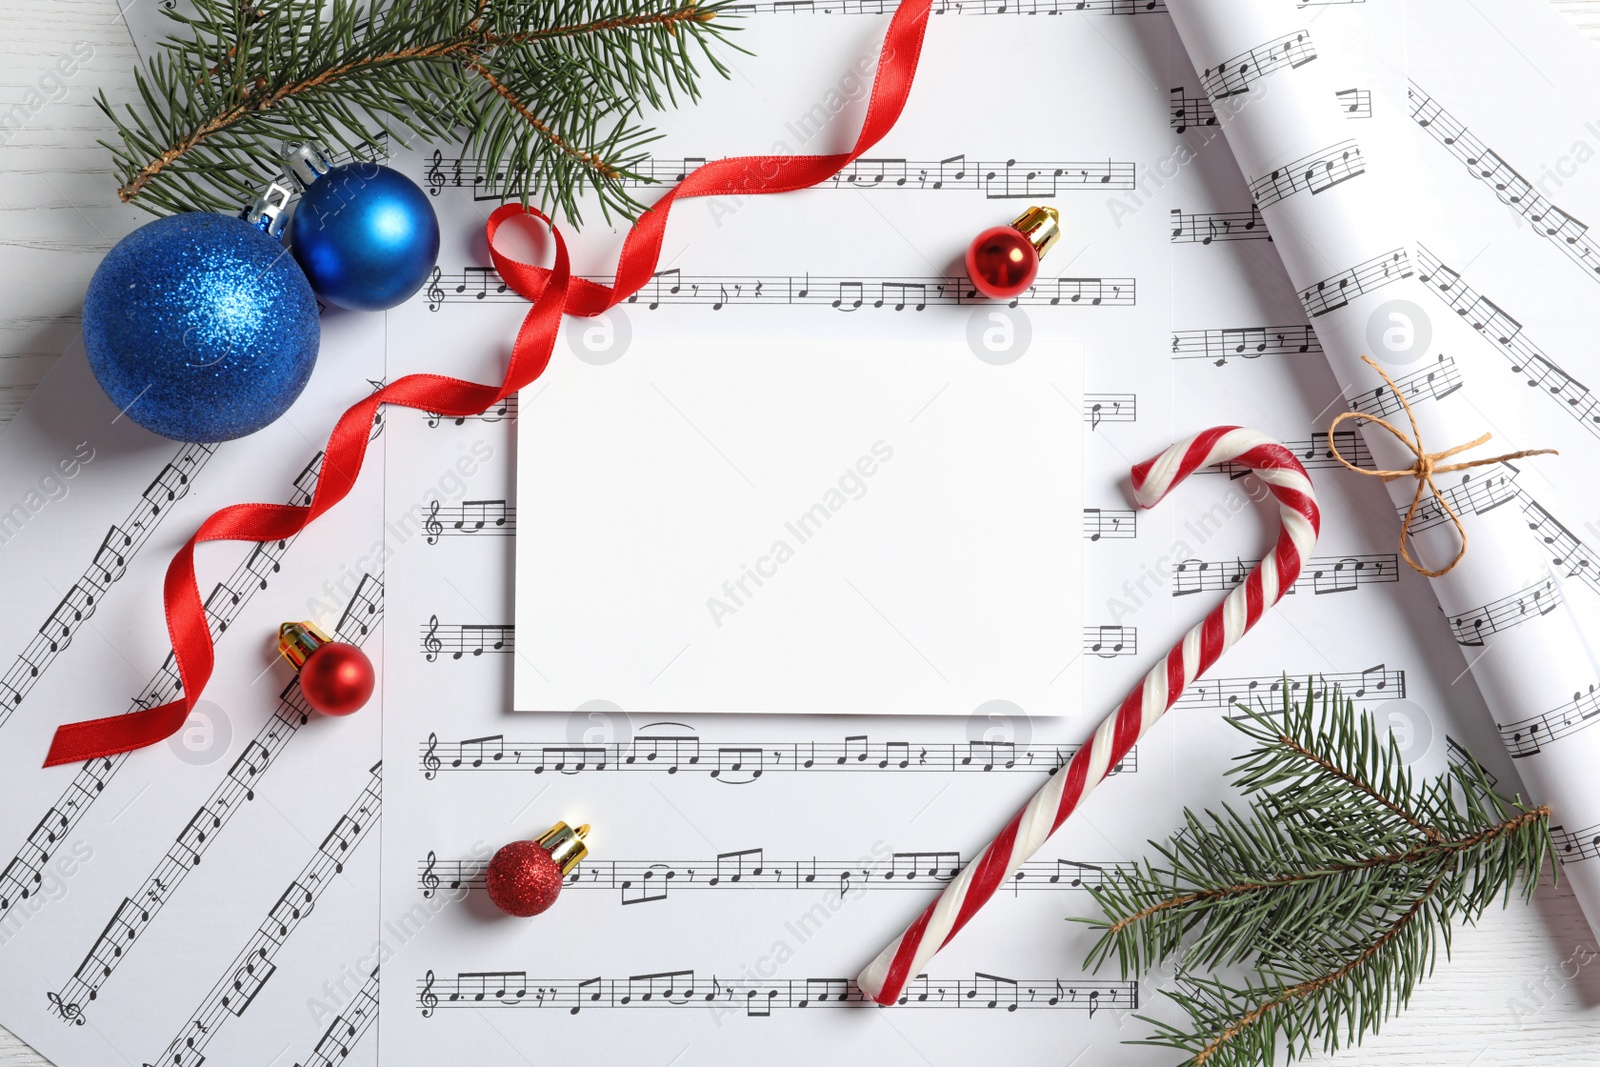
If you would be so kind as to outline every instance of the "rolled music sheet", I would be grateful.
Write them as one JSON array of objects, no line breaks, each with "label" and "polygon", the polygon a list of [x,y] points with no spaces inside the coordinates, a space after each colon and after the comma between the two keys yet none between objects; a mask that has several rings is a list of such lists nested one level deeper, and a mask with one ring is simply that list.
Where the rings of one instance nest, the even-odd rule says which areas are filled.
[{"label": "rolled music sheet", "polygon": [[[1183,0],[1169,6],[1182,39],[1350,409],[1385,417],[1409,434],[1411,425],[1394,393],[1361,357],[1370,356],[1397,382],[1412,405],[1424,452],[1440,452],[1481,436],[1504,405],[1505,396],[1464,377],[1458,389],[1413,384],[1431,377],[1446,335],[1465,345],[1486,343],[1452,322],[1428,322],[1425,273],[1403,212],[1409,193],[1398,139],[1386,140],[1380,123],[1361,123],[1365,132],[1355,139],[1336,99],[1338,87],[1352,84],[1350,69],[1329,42],[1316,39],[1313,9],[1274,0]],[[1513,488],[1501,464],[1435,476],[1443,496],[1457,512],[1469,538],[1469,551],[1449,573],[1430,580],[1448,625],[1534,801],[1551,807],[1556,852],[1592,929],[1600,930],[1600,668],[1579,624],[1518,508],[1497,506]],[[1461,541],[1454,526],[1427,493],[1412,525],[1412,555],[1429,570],[1441,570],[1456,556]],[[1416,458],[1383,427],[1369,421],[1361,425],[1375,468],[1410,470]],[[1409,475],[1389,482],[1398,527],[1418,484]],[[1543,445],[1497,439],[1447,463]],[[1397,90],[1385,104],[1397,118],[1387,137],[1398,138],[1405,102]],[[1560,462],[1549,455],[1518,463]]]}]

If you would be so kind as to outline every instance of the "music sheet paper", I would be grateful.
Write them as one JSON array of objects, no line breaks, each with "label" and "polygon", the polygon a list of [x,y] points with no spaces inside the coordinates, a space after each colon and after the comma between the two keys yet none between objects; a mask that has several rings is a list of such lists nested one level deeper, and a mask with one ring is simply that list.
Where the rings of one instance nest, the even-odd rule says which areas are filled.
[{"label": "music sheet paper", "polygon": [[[1229,141],[1352,410],[1401,420],[1397,395],[1360,357],[1371,355],[1412,398],[1415,424],[1428,452],[1443,451],[1506,423],[1505,450],[1566,437],[1574,442],[1564,458],[1534,457],[1515,466],[1565,474],[1535,476],[1550,482],[1593,471],[1593,418],[1547,432],[1525,403],[1502,401],[1505,377],[1475,375],[1463,353],[1514,345],[1522,327],[1494,302],[1467,290],[1457,270],[1439,259],[1436,244],[1414,250],[1405,220],[1407,169],[1376,147],[1357,144],[1329,93],[1347,80],[1347,66],[1333,47],[1315,61],[1273,64],[1272,58],[1316,35],[1306,15],[1255,0],[1199,0],[1172,13],[1194,64],[1220,78],[1232,75],[1224,123]],[[1592,772],[1600,751],[1600,732],[1591,731],[1600,668],[1563,586],[1578,590],[1586,564],[1536,542],[1516,500],[1513,471],[1490,467],[1438,475],[1471,544],[1457,567],[1431,579],[1446,622],[1534,801],[1550,805],[1558,851],[1572,861],[1565,872],[1593,926],[1600,915],[1600,864],[1582,862],[1600,854],[1600,786]],[[1600,253],[1578,218],[1552,202],[1479,136],[1493,137],[1493,116],[1475,132],[1427,89],[1428,72],[1416,71],[1407,87],[1410,118],[1464,164],[1430,186],[1450,190],[1477,181],[1513,207],[1542,241],[1539,275],[1547,292],[1578,296],[1600,282]],[[1411,537],[1419,559],[1432,569],[1447,568],[1462,538],[1441,506],[1432,501]],[[1379,469],[1406,469],[1413,460],[1391,433],[1368,421],[1362,435]],[[1523,375],[1536,388],[1574,399],[1576,384],[1522,356]],[[1469,237],[1454,218],[1441,235],[1484,252],[1484,233],[1475,226]],[[1389,481],[1391,504],[1405,513],[1417,489],[1413,480]],[[1450,302],[1454,316],[1423,309],[1432,295]],[[1420,373],[1435,376],[1432,388],[1403,384]],[[1442,390],[1437,379],[1448,365],[1456,381]]]},{"label": "music sheet paper", "polygon": [[[1316,467],[1328,457],[1293,374],[1327,374],[1303,313],[1201,257],[1259,255],[1258,275],[1276,268],[1271,245],[1206,240],[1213,228],[1257,235],[1242,182],[1211,187],[1232,163],[1214,127],[1185,116],[1170,87],[1200,88],[1162,16],[1064,10],[1046,29],[1069,63],[1033,65],[1033,98],[1074,102],[1044,126],[1032,109],[975,109],[959,79],[923,78],[883,152],[824,187],[790,196],[678,204],[658,281],[602,320],[569,322],[550,374],[489,420],[396,420],[388,435],[388,520],[422,529],[391,562],[386,759],[406,781],[391,788],[385,832],[385,928],[396,933],[384,969],[384,1057],[419,1065],[465,1048],[575,1047],[600,1062],[807,1062],[830,1058],[949,1063],[984,1055],[1002,1040],[1020,1057],[1157,1063],[1160,1054],[1119,1047],[1156,989],[1081,971],[1087,937],[1061,919],[1090,910],[1085,888],[1175,824],[1179,803],[1214,804],[1235,736],[1223,720],[1239,703],[1276,699],[1284,669],[1298,691],[1336,681],[1366,709],[1389,707],[1428,665],[1402,618],[1383,619],[1403,583],[1391,546],[1337,523],[1281,615],[1185,697],[1179,713],[943,955],[898,1010],[868,1008],[846,978],[972,854],[1208,601],[1241,577],[1271,533],[1254,480],[1227,469],[1202,478],[1157,511],[1135,514],[1124,488],[1127,467],[1201,425],[1227,420],[1186,393],[1264,368],[1290,414],[1271,422]],[[993,429],[962,416],[957,394],[1052,372],[1066,345],[1083,352],[1083,403],[1047,386],[1017,411],[1079,422],[1086,458],[1082,527],[1015,530],[1016,537],[1081,542],[1089,606],[1080,639],[1060,651],[1043,704],[1016,695],[1032,674],[966,699],[938,621],[872,569],[832,571],[804,545],[715,626],[703,602],[766,547],[762,541],[880,439],[896,448],[861,498],[838,509],[819,542],[897,490],[888,480],[933,429],[978,447]],[[865,82],[816,83],[816,69],[845,70],[875,45],[883,24],[819,4],[750,19],[742,39],[760,55],[692,112],[665,117],[658,172],[670,181],[697,159],[748,151],[832,151],[854,138]],[[826,605],[846,651],[828,677],[787,694],[783,664],[758,702],[788,700],[852,674],[857,647],[923,697],[923,710],[908,702],[860,715],[740,714],[730,697],[693,701],[672,674],[762,626],[800,594]],[[431,300],[393,315],[390,373],[433,367],[445,349],[464,371],[492,374],[525,309],[460,238],[443,255]],[[538,835],[557,819],[593,824],[592,849],[546,922],[500,917],[481,891],[485,861],[505,840]],[[1069,235],[1016,306],[968,302],[958,257],[971,235],[1037,199],[1062,208]],[[643,562],[680,567],[679,538],[716,538],[701,574],[653,579],[701,611],[700,625],[656,649],[644,677],[576,685],[551,640],[615,642],[601,653],[636,670]],[[925,72],[1004,62],[1019,24],[996,15],[934,22]],[[447,232],[471,236],[493,182],[441,154],[427,167]],[[895,534],[932,596],[993,562],[988,552],[956,561],[934,550],[948,530]],[[422,504],[443,455],[479,448],[506,456],[516,416],[516,484],[505,462],[486,463],[458,503]],[[513,675],[563,698],[559,712],[506,715]],[[885,378],[885,337],[921,345],[926,365]],[[616,244],[579,239],[577,273],[605,274]],[[785,363],[783,338],[816,338],[811,379]],[[1002,464],[986,452],[988,478],[1035,477],[1037,456]],[[515,606],[505,579],[512,525],[521,541]],[[814,134],[809,117],[832,90],[842,113]],[[1376,79],[1362,79],[1350,125],[1367,123]],[[954,524],[980,503],[958,491],[944,510]],[[1192,264],[1191,293],[1178,294],[1177,260]],[[838,351],[855,351],[858,368],[836,371]],[[767,507],[772,479],[795,488]]]},{"label": "music sheet paper", "polygon": [[[1517,777],[1423,580],[1399,564],[1385,494],[1370,480],[1335,472],[1323,431],[1340,389],[1265,226],[1273,188],[1252,189],[1221,136],[1212,95],[1229,87],[1192,69],[1164,11],[1116,0],[1014,4],[940,4],[906,117],[882,147],[824,188],[776,197],[684,202],[676,210],[658,280],[604,320],[568,322],[550,376],[498,410],[464,421],[386,412],[354,499],[285,547],[208,546],[201,555],[223,633],[206,723],[121,763],[101,788],[79,768],[36,769],[56,723],[170,693],[158,589],[167,558],[207,512],[240,499],[298,499],[335,413],[377,382],[419,369],[494,380],[526,307],[492,275],[480,235],[495,189],[443,148],[392,145],[394,163],[433,192],[446,240],[432,284],[389,316],[327,315],[318,377],[289,417],[257,437],[208,450],[154,441],[104,407],[79,355],[69,355],[0,440],[0,504],[22,503],[30,518],[0,553],[17,609],[0,619],[1,697],[22,700],[0,722],[0,861],[14,882],[0,927],[0,1020],[64,1067],[106,1063],[377,1063],[407,1064],[566,1047],[600,1062],[810,1062],[828,1055],[947,1064],[1006,1046],[1019,1057],[1136,1064],[1165,1058],[1119,1041],[1145,1033],[1132,1011],[1164,1013],[1159,973],[1132,985],[1079,967],[1090,938],[1062,918],[1094,911],[1085,889],[1177,825],[1180,809],[1218,803],[1238,705],[1334,684],[1389,727],[1419,774],[1471,750],[1513,789]],[[512,538],[557,520],[559,500],[518,501],[515,429],[535,437],[581,389],[659,388],[661,438],[605,423],[520,453],[551,468],[585,450],[627,465],[677,451],[725,478],[718,513],[779,473],[745,462],[728,430],[795,412],[719,410],[701,386],[669,389],[684,357],[804,339],[832,349],[906,342],[964,348],[972,362],[931,387],[889,431],[802,439],[780,457],[801,489],[780,515],[817,501],[880,440],[898,450],[796,555],[722,621],[730,633],[804,587],[829,560],[823,536],[867,528],[910,435],[958,416],[956,380],[1004,384],[1082,356],[1082,398],[1049,392],[1060,426],[956,427],[966,438],[1082,431],[1082,517],[1066,529],[1014,529],[1003,553],[1073,543],[1082,551],[1085,615],[1036,703],[999,687],[956,716],[674,714],[597,684],[549,713],[511,714],[513,663],[569,682],[515,631]],[[1498,445],[1562,447],[1563,467],[1524,465],[1482,485],[1562,560],[1589,560],[1596,517],[1560,473],[1589,463],[1580,267],[1409,120],[1398,4],[1309,4],[1316,47],[1358,49],[1366,66],[1331,89],[1342,125],[1321,147],[1417,139],[1415,167],[1440,191],[1428,249],[1475,287],[1423,303],[1488,297],[1523,327],[1505,343],[1471,335],[1401,383],[1418,406],[1526,365],[1549,382],[1515,418],[1493,412]],[[962,934],[899,1010],[868,1008],[843,980],[908,920],[1182,631],[1247,570],[1273,534],[1252,479],[1228,470],[1197,478],[1154,511],[1135,514],[1124,487],[1127,467],[1188,432],[1223,421],[1253,425],[1294,444],[1315,478],[1328,519],[1318,555],[1290,596],[1130,756],[1118,775]],[[730,83],[708,83],[705,107],[663,117],[655,174],[667,183],[701,159],[739,151],[835,151],[854,138],[884,22],[878,4],[752,4]],[[1409,57],[1444,108],[1509,159],[1551,160],[1553,200],[1578,217],[1595,215],[1598,180],[1560,160],[1585,133],[1561,100],[1588,85],[1588,49],[1510,0],[1489,5],[1495,20],[1553,79],[1532,119],[1516,103],[1537,76],[1521,67],[1496,87],[1472,77],[1506,50],[1491,28],[1460,26],[1430,0],[1409,13],[1450,51]],[[310,616],[367,645],[385,688],[359,716],[302,724],[267,639],[281,620]],[[499,917],[481,891],[482,867],[497,846],[559,820],[594,824],[593,852],[550,915],[529,922]],[[1068,234],[1016,307],[967,301],[959,255],[972,235],[1037,201],[1061,208]],[[935,693],[949,663],[928,639],[934,611],[894,611],[865,572],[851,595],[875,647]],[[964,71],[1016,67],[1020,27],[1071,60],[1025,66],[1031,110],[974,98]],[[619,241],[591,218],[574,251],[577,273],[604,277]],[[872,399],[869,365],[819,383],[847,415]],[[1593,601],[1594,567],[1573,562],[1556,576],[1573,611]],[[733,544],[715,586],[759,562],[760,540]],[[988,521],[983,497],[953,501],[942,524]],[[669,542],[643,518],[626,546],[636,559]],[[144,44],[160,26],[132,6],[128,21]],[[995,477],[1017,478],[1052,457],[1023,456]],[[371,821],[381,780],[390,819]],[[1467,239],[1495,232],[1492,257]],[[1339,446],[1374,463],[1354,434]]]},{"label": "music sheet paper", "polygon": [[[198,553],[201,589],[217,650],[217,672],[186,727],[164,744],[124,756],[41,770],[52,732],[61,722],[166,702],[179,691],[160,604],[166,562],[209,512],[240,499],[307,501],[320,469],[312,440],[384,373],[382,320],[327,315],[323,322],[325,358],[300,400],[274,426],[247,440],[205,447],[160,440],[120,416],[91,378],[80,344],[66,353],[1,438],[0,498],[9,503],[2,558],[9,609],[0,620],[0,782],[0,996],[6,1026],[59,1064],[126,1062],[172,1067],[271,1060],[310,1064],[340,1011],[324,989],[359,988],[368,974],[353,978],[377,934],[380,717],[332,721],[311,713],[274,649],[277,623],[308,617],[379,658],[383,607],[381,562],[357,560],[379,536],[382,482],[365,480],[336,516],[286,543],[208,546]],[[348,1062],[376,1062],[370,1049]]]}]

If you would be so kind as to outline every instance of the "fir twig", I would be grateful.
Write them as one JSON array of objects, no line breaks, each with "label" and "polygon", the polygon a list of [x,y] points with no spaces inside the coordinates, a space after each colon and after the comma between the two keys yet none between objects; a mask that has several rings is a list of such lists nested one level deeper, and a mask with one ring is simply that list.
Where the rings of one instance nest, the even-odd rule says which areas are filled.
[{"label": "fir twig", "polygon": [[[1443,949],[1447,957],[1455,924],[1474,922],[1493,901],[1532,895],[1549,852],[1548,810],[1496,794],[1480,766],[1470,761],[1417,788],[1395,745],[1335,689],[1296,706],[1286,686],[1281,713],[1255,712],[1232,722],[1255,743],[1230,772],[1248,802],[1248,811],[1184,812],[1185,828],[1166,843],[1152,843],[1159,857],[1108,872],[1105,883],[1091,891],[1106,915],[1086,921],[1103,932],[1088,959],[1097,968],[1115,955],[1126,978],[1168,958],[1177,961],[1176,990],[1165,994],[1188,1015],[1187,1026],[1146,1018],[1157,1030],[1142,1042],[1182,1051],[1189,1066],[1261,1067],[1306,1056],[1316,1044],[1329,1052],[1358,1041],[1404,1007]],[[1240,964],[1248,976],[1237,982],[1203,973]]]},{"label": "fir twig", "polygon": [[727,74],[711,47],[726,40],[723,3],[689,0],[193,0],[193,14],[167,12],[177,25],[160,50],[135,76],[139,102],[115,109],[101,93],[98,104],[116,125],[121,143],[107,143],[115,158],[120,198],[159,213],[187,210],[237,210],[280,170],[279,142],[290,139],[336,145],[352,153],[381,140],[453,140],[487,175],[503,175],[498,191],[578,218],[577,198],[594,191],[603,213],[636,214],[641,207],[623,188],[655,135],[637,121],[645,107],[659,108],[697,97],[697,61]]}]

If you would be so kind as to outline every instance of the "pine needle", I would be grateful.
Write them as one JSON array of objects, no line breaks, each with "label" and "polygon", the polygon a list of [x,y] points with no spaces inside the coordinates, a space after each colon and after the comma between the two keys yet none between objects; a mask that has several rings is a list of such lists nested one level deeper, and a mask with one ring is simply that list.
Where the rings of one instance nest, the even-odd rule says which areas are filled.
[{"label": "pine needle", "polygon": [[720,75],[728,72],[712,50],[730,31],[721,1],[678,0],[194,0],[192,14],[166,11],[175,28],[136,76],[137,102],[114,108],[101,93],[97,103],[116,126],[121,143],[105,143],[114,155],[120,198],[158,214],[190,210],[235,211],[247,204],[283,168],[278,146],[285,140],[308,141],[358,155],[376,142],[457,141],[483,174],[503,176],[497,191],[578,220],[578,197],[593,191],[605,216],[635,216],[643,207],[624,190],[656,134],[638,122],[644,107],[661,108],[698,97],[696,63],[703,60]]},{"label": "pine needle", "polygon": [[[1176,962],[1176,989],[1165,994],[1188,1015],[1187,1026],[1146,1018],[1156,1032],[1138,1043],[1173,1048],[1193,1067],[1263,1067],[1358,1043],[1405,1007],[1460,923],[1473,923],[1492,902],[1531,897],[1550,854],[1549,810],[1497,794],[1475,760],[1418,787],[1391,736],[1385,736],[1336,689],[1296,706],[1286,687],[1281,713],[1253,712],[1231,722],[1255,743],[1229,772],[1248,803],[1247,811],[1184,812],[1184,828],[1141,864],[1108,871],[1104,885],[1090,889],[1106,917],[1083,920],[1103,932],[1087,958],[1096,969],[1115,955],[1125,978],[1169,959]],[[1234,983],[1209,972],[1243,967],[1248,977]]]}]

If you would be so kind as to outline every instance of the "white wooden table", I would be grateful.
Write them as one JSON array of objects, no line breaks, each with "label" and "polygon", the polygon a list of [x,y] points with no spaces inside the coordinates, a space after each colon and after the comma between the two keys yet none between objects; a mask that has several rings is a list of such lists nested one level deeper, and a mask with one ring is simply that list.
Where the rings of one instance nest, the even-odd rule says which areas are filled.
[{"label": "white wooden table", "polygon": [[[130,93],[135,54],[114,0],[0,0],[0,322],[0,423],[10,418],[78,330],[82,293],[105,251],[150,216],[117,202],[107,153],[96,141],[112,133],[93,100],[102,87],[114,101]],[[1569,892],[1543,888],[1532,906],[1491,912],[1480,926],[1458,935],[1454,959],[1442,963],[1403,1016],[1358,1050],[1335,1057],[1341,1063],[1515,1067],[1521,1064],[1600,1064],[1600,953]],[[1600,0],[1549,0],[1589,35],[1600,40]],[[46,1061],[0,1027],[0,1067],[44,1067]],[[93,57],[59,87],[50,76],[54,63],[82,41],[93,47]]]}]

